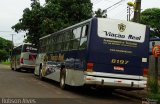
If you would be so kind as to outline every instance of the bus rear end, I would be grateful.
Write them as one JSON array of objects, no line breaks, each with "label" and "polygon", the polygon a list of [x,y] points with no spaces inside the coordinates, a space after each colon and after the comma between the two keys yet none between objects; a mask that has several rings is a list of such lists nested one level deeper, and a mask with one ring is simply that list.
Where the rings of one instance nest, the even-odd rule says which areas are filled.
[{"label": "bus rear end", "polygon": [[35,67],[35,63],[37,54],[37,48],[35,48],[35,46],[28,44],[24,44],[22,48],[22,52],[20,58],[20,64],[21,68],[26,69],[33,69],[33,71]]},{"label": "bus rear end", "polygon": [[99,18],[97,19],[93,19],[92,22],[91,30],[89,38],[89,42],[88,53],[89,51],[87,62],[87,67],[85,73],[85,84],[108,86],[119,88],[140,89],[142,89],[146,87],[147,81],[148,63],[149,49],[149,29],[144,25],[143,25],[136,23],[119,20],[114,20],[103,18]]}]

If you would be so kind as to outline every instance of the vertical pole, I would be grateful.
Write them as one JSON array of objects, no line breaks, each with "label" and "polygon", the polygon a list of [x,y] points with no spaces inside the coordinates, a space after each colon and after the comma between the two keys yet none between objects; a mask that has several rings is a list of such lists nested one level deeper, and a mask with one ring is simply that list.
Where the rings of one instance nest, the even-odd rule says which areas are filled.
[{"label": "vertical pole", "polygon": [[106,18],[108,18],[107,9],[105,10],[106,14]]},{"label": "vertical pole", "polygon": [[140,22],[140,18],[141,4],[141,0],[136,0],[135,3],[134,16],[133,21],[136,22]]},{"label": "vertical pole", "polygon": [[14,34],[10,34],[12,35],[12,52],[14,47],[13,36]]},{"label": "vertical pole", "polygon": [[155,85],[156,89],[155,89],[157,93],[158,91],[158,57],[156,57],[155,60],[155,77],[154,82],[155,80]]},{"label": "vertical pole", "polygon": [[13,33],[12,36],[12,49],[13,47],[13,43],[14,45],[13,40]]},{"label": "vertical pole", "polygon": [[129,7],[127,5],[127,21],[129,21],[128,17],[130,16],[128,16],[129,10],[128,12],[129,8],[128,10]]},{"label": "vertical pole", "polygon": [[11,63],[12,65],[13,57],[13,50],[14,46],[13,37],[14,34],[10,34],[12,35],[12,44],[10,56],[11,56]]},{"label": "vertical pole", "polygon": [[130,11],[131,8],[129,6],[129,22],[130,20],[130,14],[131,16]]}]

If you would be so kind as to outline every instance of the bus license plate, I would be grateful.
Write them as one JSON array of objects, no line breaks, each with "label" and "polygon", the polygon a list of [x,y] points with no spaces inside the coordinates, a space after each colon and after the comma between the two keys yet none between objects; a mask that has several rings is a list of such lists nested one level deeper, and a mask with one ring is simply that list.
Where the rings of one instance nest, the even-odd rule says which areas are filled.
[{"label": "bus license plate", "polygon": [[114,70],[120,71],[124,71],[124,67],[118,66],[114,66]]}]

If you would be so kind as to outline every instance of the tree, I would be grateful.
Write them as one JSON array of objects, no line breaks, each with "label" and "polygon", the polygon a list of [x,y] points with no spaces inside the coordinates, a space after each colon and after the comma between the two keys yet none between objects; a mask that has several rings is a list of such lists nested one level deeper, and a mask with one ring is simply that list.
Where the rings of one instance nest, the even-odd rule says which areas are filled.
[{"label": "tree", "polygon": [[65,26],[64,22],[65,18],[63,17],[62,19],[62,15],[63,13],[61,12],[61,8],[62,8],[60,4],[60,1],[58,0],[46,0],[46,4],[45,7],[43,7],[44,18],[43,18],[41,26],[42,32],[43,35],[41,36],[44,36],[48,34],[52,33],[59,30],[60,29],[64,26]]},{"label": "tree", "polygon": [[38,44],[38,40],[41,36],[42,30],[41,31],[41,26],[43,19],[43,12],[42,8],[43,9],[40,5],[39,1],[35,0],[32,0],[31,7],[31,9],[28,8],[24,9],[22,18],[18,20],[20,21],[19,22],[13,26],[12,25],[12,30],[13,28],[16,32],[23,31],[27,31],[26,35],[27,37],[27,41],[33,43]]},{"label": "tree", "polygon": [[0,37],[0,49],[8,51],[10,51],[8,50],[12,48],[12,42],[3,38]]},{"label": "tree", "polygon": [[61,11],[63,13],[61,18],[64,18],[65,16],[66,20],[65,22],[66,22],[70,25],[77,23],[90,18],[92,17],[92,2],[91,4],[90,0],[61,0],[60,5],[62,6]]},{"label": "tree", "polygon": [[159,20],[160,16],[160,9],[158,8],[150,8],[148,9],[147,9],[142,12],[140,18],[141,16],[140,22],[143,24],[150,26],[151,30],[151,37],[156,36],[160,37],[160,18]]},{"label": "tree", "polygon": [[92,2],[91,4],[90,0],[78,0],[80,1],[74,0],[46,0],[46,3],[44,9],[43,7],[45,15],[42,23],[41,28],[43,28],[43,36],[44,36],[51,33],[55,32],[66,27],[82,21],[92,17]]},{"label": "tree", "polygon": [[95,17],[99,17],[106,18],[107,17],[106,12],[105,10],[97,9],[99,10],[95,11]]},{"label": "tree", "polygon": [[9,58],[9,55],[7,51],[5,50],[1,50],[0,48],[0,62],[4,61]]},{"label": "tree", "polygon": [[[150,8],[145,10],[141,13],[141,17],[140,22],[144,24],[149,26],[151,29],[150,28],[151,32],[150,30],[151,37],[156,36],[160,37],[160,18],[159,20],[160,16],[160,8]],[[152,81],[150,82],[150,86],[151,92],[156,93],[158,93],[158,89],[159,91],[158,86],[158,58],[159,57],[155,58],[155,66],[154,70],[151,70],[154,72],[154,76]]]},{"label": "tree", "polygon": [[0,62],[3,61],[4,61],[9,58],[10,49],[12,48],[12,42],[8,40],[4,39],[0,37]]},{"label": "tree", "polygon": [[16,32],[23,31],[27,31],[26,37],[27,35],[27,41],[35,44],[38,45],[38,42],[39,38],[46,35],[57,31],[61,29],[74,24],[92,17],[92,4],[90,1],[90,0],[55,0],[46,0],[46,4],[42,7],[39,2],[38,0],[32,0],[31,7],[31,9],[27,8],[23,11],[23,15],[21,19],[19,19],[19,22],[13,26],[12,27]]}]

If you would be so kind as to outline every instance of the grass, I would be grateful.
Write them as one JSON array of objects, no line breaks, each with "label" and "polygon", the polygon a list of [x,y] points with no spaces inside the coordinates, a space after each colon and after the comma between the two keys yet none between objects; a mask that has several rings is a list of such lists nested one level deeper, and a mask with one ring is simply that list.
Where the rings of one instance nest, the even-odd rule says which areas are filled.
[{"label": "grass", "polygon": [[0,64],[9,65],[10,65],[10,61],[2,61],[4,62],[0,62]]},{"label": "grass", "polygon": [[154,99],[160,100],[160,93],[154,94],[156,93],[150,93],[149,96],[149,98]]},{"label": "grass", "polygon": [[158,100],[158,104],[160,103],[160,86],[155,84],[155,81],[154,80],[150,80],[149,82],[149,86],[150,90],[148,93],[148,98]]},{"label": "grass", "polygon": [[149,97],[148,98],[152,100],[156,100],[155,101],[157,100],[157,104],[160,104],[160,93],[155,93],[149,92]]}]

